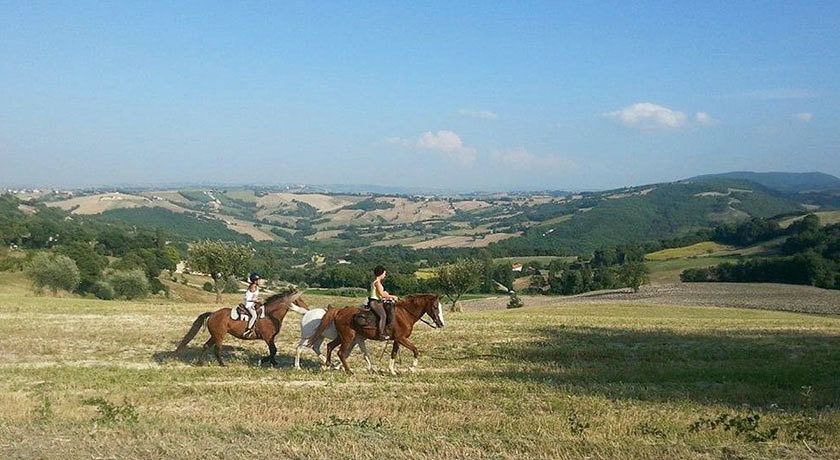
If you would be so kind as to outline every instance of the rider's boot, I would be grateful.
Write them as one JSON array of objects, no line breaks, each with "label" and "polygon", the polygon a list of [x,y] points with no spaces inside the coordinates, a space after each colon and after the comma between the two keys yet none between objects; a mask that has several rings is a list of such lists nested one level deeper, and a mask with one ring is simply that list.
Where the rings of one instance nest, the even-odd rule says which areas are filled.
[{"label": "rider's boot", "polygon": [[256,320],[252,319],[247,326],[245,331],[243,335],[246,338],[251,338],[255,337],[255,330]]}]

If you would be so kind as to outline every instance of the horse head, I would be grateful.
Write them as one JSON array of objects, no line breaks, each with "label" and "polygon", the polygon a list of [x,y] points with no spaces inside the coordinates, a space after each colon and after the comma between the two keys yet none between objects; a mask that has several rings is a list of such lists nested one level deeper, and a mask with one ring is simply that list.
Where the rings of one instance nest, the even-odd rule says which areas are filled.
[{"label": "horse head", "polygon": [[440,301],[440,296],[435,294],[414,294],[402,299],[408,304],[416,306],[417,311],[416,315],[418,321],[424,315],[428,315],[432,320],[437,328],[441,328],[445,326],[445,324],[442,305]]},{"label": "horse head", "polygon": [[303,291],[290,291],[292,292],[274,294],[266,299],[264,303],[267,309],[273,309],[279,307],[283,307],[301,314],[305,314],[309,309],[309,307],[302,297]]},{"label": "horse head", "polygon": [[445,323],[443,313],[443,308],[440,299],[440,295],[434,295],[433,298],[434,301],[426,307],[425,313],[430,316],[435,323],[438,328],[441,328],[445,326]]},{"label": "horse head", "polygon": [[302,315],[309,311],[310,307],[307,304],[302,297],[303,291],[297,291],[290,297],[289,308],[291,310]]}]

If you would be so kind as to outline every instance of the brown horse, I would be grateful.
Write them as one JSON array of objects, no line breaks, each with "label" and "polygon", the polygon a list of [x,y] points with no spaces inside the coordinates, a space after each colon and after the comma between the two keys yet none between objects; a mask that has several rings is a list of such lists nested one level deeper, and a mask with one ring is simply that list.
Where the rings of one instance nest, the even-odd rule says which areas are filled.
[{"label": "brown horse", "polygon": [[[406,347],[412,351],[414,356],[413,365],[408,369],[413,372],[417,369],[419,353],[416,347],[409,339],[414,326],[424,315],[428,315],[435,323],[434,327],[439,328],[444,327],[443,311],[438,294],[414,294],[399,300],[394,307],[393,336],[394,341],[389,364],[389,370],[392,375],[396,375],[395,361],[401,345]],[[363,311],[359,306],[329,309],[322,319],[320,325],[310,339],[310,343],[314,343],[320,339],[327,327],[334,322],[338,337],[328,344],[326,367],[331,366],[331,355],[334,348],[340,344],[339,358],[346,372],[353,374],[346,360],[356,339],[363,339],[381,340],[377,328],[376,322],[369,322],[365,324],[358,324],[354,317]]]},{"label": "brown horse", "polygon": [[255,335],[248,337],[244,336],[247,326],[247,321],[231,319],[231,308],[222,308],[213,312],[206,312],[199,315],[194,322],[191,328],[181,341],[175,351],[176,354],[181,353],[196,335],[205,323],[211,336],[203,346],[205,350],[212,347],[216,358],[220,366],[224,366],[220,353],[221,345],[227,333],[242,340],[255,340],[260,339],[266,342],[269,350],[269,355],[260,359],[260,364],[269,363],[277,366],[275,338],[280,331],[284,317],[289,310],[304,314],[308,311],[308,305],[302,300],[300,291],[283,294],[276,294],[271,296],[264,301],[265,311],[265,318],[257,320],[254,327]]}]

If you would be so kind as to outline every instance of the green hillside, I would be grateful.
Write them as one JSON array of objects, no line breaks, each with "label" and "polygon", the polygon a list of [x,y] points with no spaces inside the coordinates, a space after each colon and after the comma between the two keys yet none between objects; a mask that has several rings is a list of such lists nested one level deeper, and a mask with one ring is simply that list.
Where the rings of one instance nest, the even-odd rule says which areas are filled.
[{"label": "green hillside", "polygon": [[757,184],[745,181],[717,179],[713,180],[668,183],[649,186],[643,190],[651,190],[643,195],[638,188],[623,194],[628,195],[616,198],[616,193],[604,192],[598,195],[596,203],[591,209],[577,211],[572,218],[553,226],[540,225],[530,229],[522,237],[504,241],[493,246],[497,250],[505,250],[512,253],[533,254],[558,252],[575,253],[586,253],[602,247],[672,238],[702,228],[711,227],[721,223],[738,221],[751,217],[769,217],[774,215],[802,210],[801,205],[792,199]]},{"label": "green hillside", "polygon": [[206,239],[216,239],[232,241],[253,241],[250,237],[229,229],[220,221],[200,217],[187,213],[177,213],[161,208],[143,208],[135,208],[108,210],[101,214],[101,218],[107,220],[118,220],[137,227],[151,230],[162,229],[187,241]]},{"label": "green hillside", "polygon": [[689,180],[696,181],[717,180],[722,179],[745,180],[756,183],[773,190],[790,193],[794,193],[840,189],[840,179],[832,175],[819,172],[798,173],[776,172],[767,172],[763,173],[742,171],[697,176]]}]

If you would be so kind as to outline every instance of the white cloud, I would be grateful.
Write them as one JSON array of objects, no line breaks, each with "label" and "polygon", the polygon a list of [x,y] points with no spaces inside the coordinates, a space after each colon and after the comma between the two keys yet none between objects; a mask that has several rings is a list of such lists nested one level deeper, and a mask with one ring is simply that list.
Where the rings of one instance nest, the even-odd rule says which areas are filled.
[{"label": "white cloud", "polygon": [[477,155],[477,150],[472,147],[465,146],[462,140],[455,132],[447,130],[442,130],[435,133],[428,131],[424,133],[415,141],[410,140],[397,137],[386,139],[386,143],[424,150],[434,151],[439,153],[464,165],[470,165],[475,162]]},{"label": "white cloud", "polygon": [[459,109],[458,114],[462,116],[475,118],[487,120],[495,120],[499,118],[497,114],[491,111],[486,110],[464,109]]},{"label": "white cloud", "polygon": [[687,120],[687,116],[682,112],[673,110],[663,106],[648,102],[640,102],[615,111],[605,113],[604,116],[617,120],[626,125],[644,130],[662,128],[678,128],[684,126]]},{"label": "white cloud", "polygon": [[698,124],[705,126],[710,126],[718,124],[719,120],[716,119],[707,113],[705,112],[697,112],[695,115],[695,119]]},{"label": "white cloud", "polygon": [[810,122],[813,118],[813,113],[804,112],[802,113],[798,113],[793,115],[794,118],[801,121],[806,122]]},{"label": "white cloud", "polygon": [[535,169],[546,170],[571,169],[575,166],[574,162],[555,155],[538,156],[529,152],[524,148],[521,147],[512,149],[500,151],[493,154],[493,160],[499,164],[505,166],[518,169]]}]

